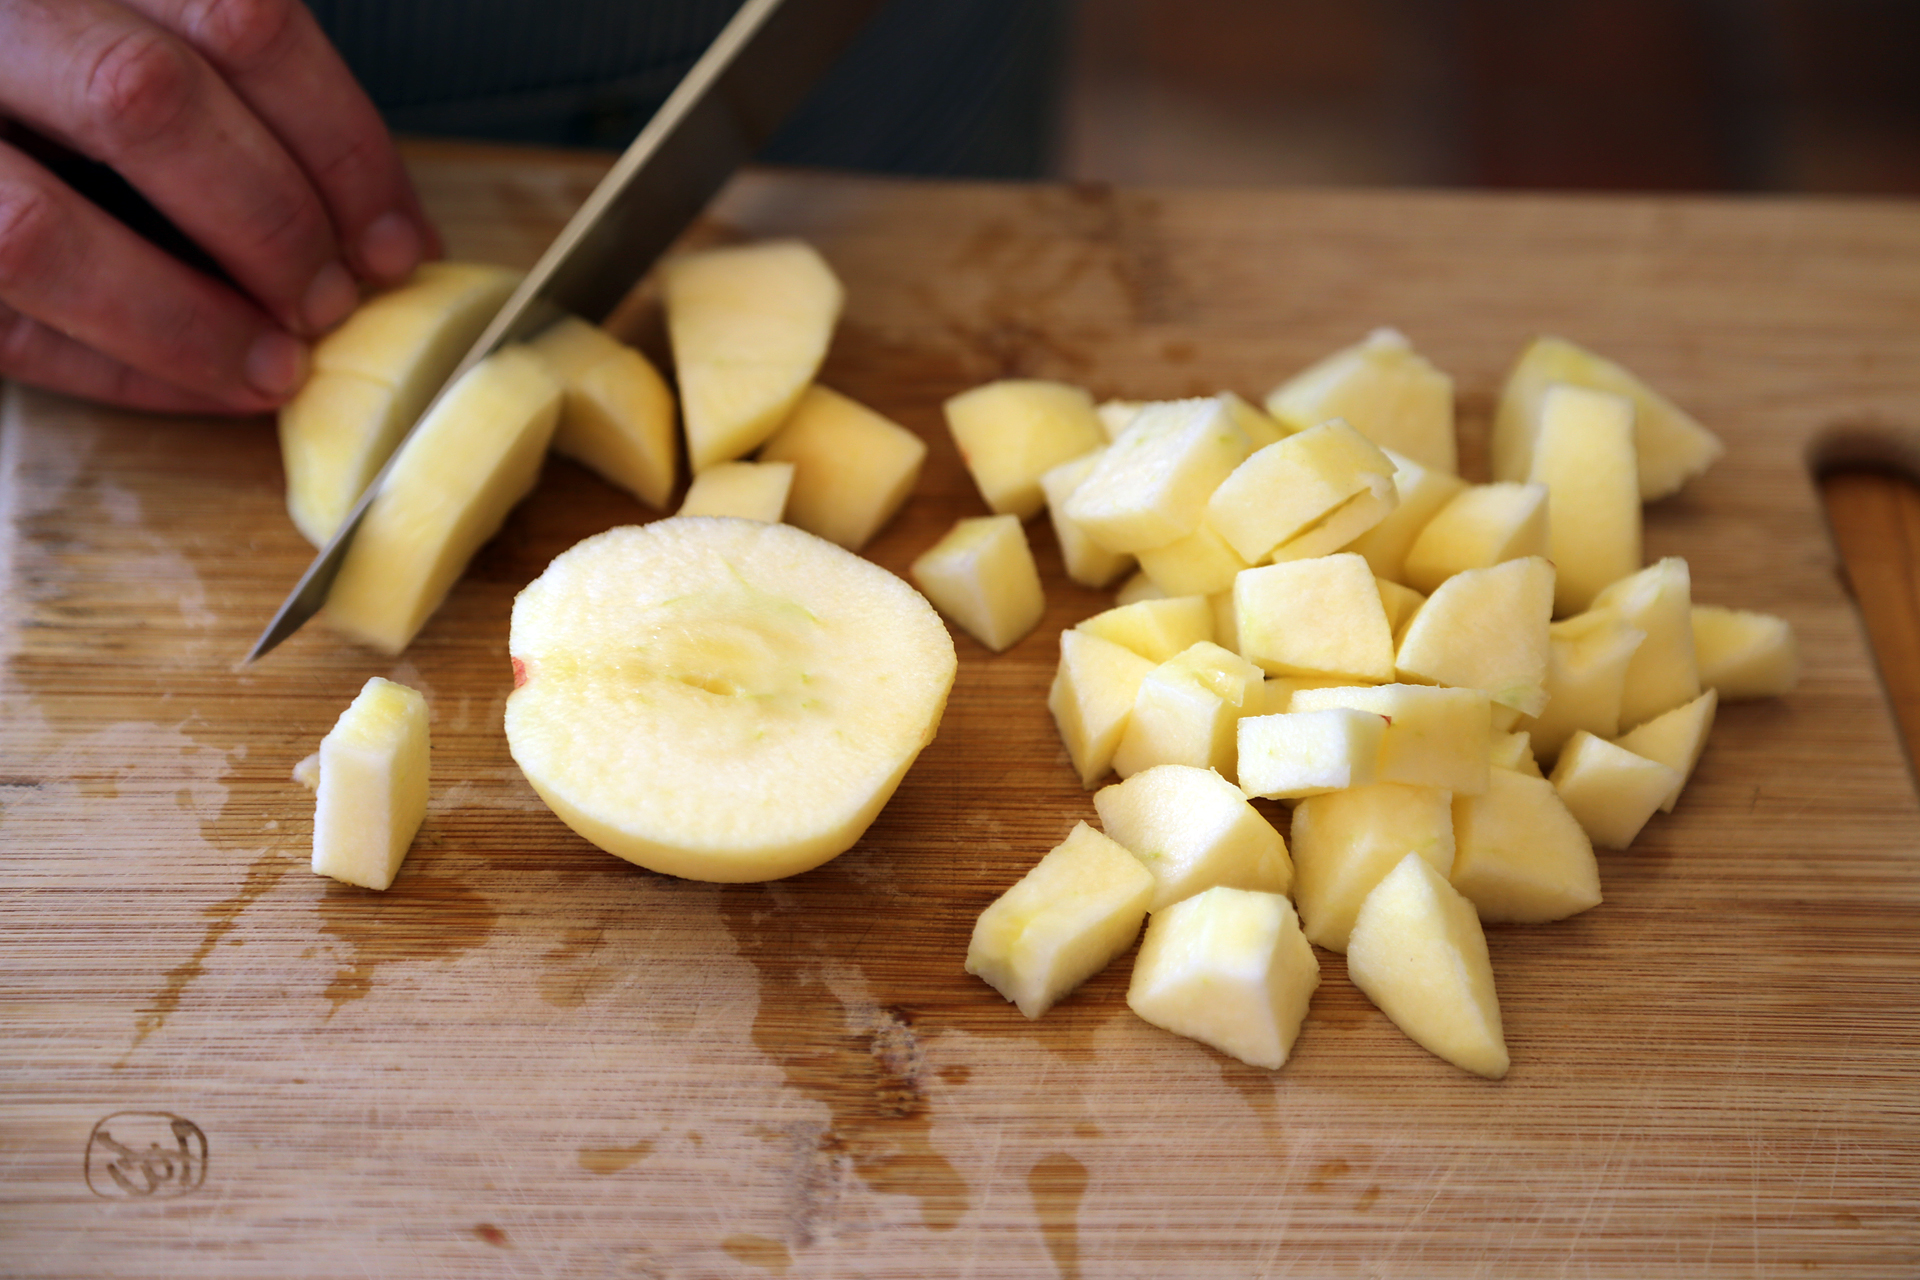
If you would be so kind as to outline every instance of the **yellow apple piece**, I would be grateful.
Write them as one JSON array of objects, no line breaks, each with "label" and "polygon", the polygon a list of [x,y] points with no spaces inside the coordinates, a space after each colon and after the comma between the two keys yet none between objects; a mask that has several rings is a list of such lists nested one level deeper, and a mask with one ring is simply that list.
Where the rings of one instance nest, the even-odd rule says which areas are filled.
[{"label": "yellow apple piece", "polygon": [[1497,730],[1492,732],[1490,740],[1489,763],[1491,769],[1505,769],[1538,778],[1543,776],[1531,746],[1530,733],[1526,731],[1511,731]]},{"label": "yellow apple piece", "polygon": [[1494,1080],[1504,1077],[1510,1065],[1486,939],[1473,904],[1450,885],[1444,874],[1418,855],[1410,852],[1376,886],[1359,909],[1347,950],[1347,970],[1354,983],[1411,1039],[1457,1067]]},{"label": "yellow apple piece", "polygon": [[647,357],[600,328],[575,317],[563,317],[526,346],[546,362],[548,371],[563,390],[562,414],[551,445],[552,451],[580,462],[657,510],[665,510],[676,479],[679,447],[673,394]]},{"label": "yellow apple piece", "polygon": [[1219,886],[1153,914],[1135,961],[1126,1000],[1135,1013],[1155,1026],[1198,1041],[1250,1065],[1276,1070],[1285,1063],[1304,1023],[1311,995],[1319,983],[1318,961],[1300,929],[1293,907],[1280,895]]},{"label": "yellow apple piece", "polygon": [[1288,705],[1293,713],[1341,708],[1368,712],[1386,720],[1374,773],[1379,781],[1437,787],[1456,792],[1474,794],[1486,790],[1492,735],[1486,694],[1482,690],[1400,683],[1374,686],[1344,686],[1297,690]]},{"label": "yellow apple piece", "polygon": [[1217,397],[1232,420],[1242,429],[1250,442],[1250,451],[1264,447],[1294,433],[1296,429],[1282,423],[1268,413],[1250,403],[1234,392],[1226,391]]},{"label": "yellow apple piece", "polygon": [[1143,572],[1136,572],[1123,581],[1115,591],[1114,602],[1116,606],[1126,605],[1152,599],[1164,598],[1169,594],[1158,586]]},{"label": "yellow apple piece", "polygon": [[1081,621],[1075,629],[1121,644],[1157,665],[1201,642],[1216,640],[1212,608],[1202,596],[1159,597],[1116,606]]},{"label": "yellow apple piece", "polygon": [[1365,509],[1373,512],[1398,500],[1393,481],[1394,465],[1379,448],[1346,423],[1334,419],[1254,451],[1215,487],[1205,506],[1208,521],[1246,562],[1257,565],[1278,547],[1307,533],[1360,495],[1376,500]]},{"label": "yellow apple piece", "polygon": [[1377,526],[1396,509],[1397,495],[1393,488],[1382,486],[1361,491],[1319,520],[1269,552],[1266,560],[1274,562],[1312,558],[1333,553],[1346,548]]},{"label": "yellow apple piece", "polygon": [[1260,671],[1245,659],[1211,642],[1202,641],[1152,669],[1142,680],[1113,757],[1113,768],[1124,778],[1156,765],[1179,764],[1215,769],[1224,776],[1235,775],[1236,725],[1263,682]]},{"label": "yellow apple piece", "polygon": [[1154,886],[1153,877],[1129,851],[1084,822],[1077,822],[1068,837],[982,912],[975,925],[966,958],[966,971],[986,981],[1033,1020],[1124,952],[1140,934]]},{"label": "yellow apple piece", "polygon": [[1449,577],[1464,571],[1531,556],[1545,557],[1549,550],[1549,517],[1548,492],[1545,485],[1502,483],[1470,486],[1459,492],[1424,525],[1406,553],[1399,580],[1430,595]]},{"label": "yellow apple piece", "polygon": [[1555,611],[1562,616],[1586,610],[1602,588],[1637,571],[1642,566],[1642,518],[1633,438],[1633,403],[1624,396],[1556,382],[1542,393],[1529,480],[1546,486],[1549,492],[1549,557],[1555,565]]},{"label": "yellow apple piece", "polygon": [[850,550],[860,550],[891,520],[912,494],[927,455],[927,444],[915,433],[845,396],[816,384],[808,388],[790,416],[758,452],[758,461],[793,463],[794,476],[784,520]]},{"label": "yellow apple piece", "polygon": [[1326,710],[1245,716],[1237,724],[1237,774],[1239,785],[1249,796],[1294,799],[1373,782],[1387,721],[1382,715],[1345,708],[1331,708]]},{"label": "yellow apple piece", "polygon": [[1621,701],[1629,664],[1646,635],[1613,610],[1596,610],[1575,615],[1550,624],[1545,706],[1537,716],[1521,720],[1540,754],[1552,760],[1567,740],[1582,729],[1609,740],[1619,733]]},{"label": "yellow apple piece", "polygon": [[786,508],[795,472],[795,464],[788,462],[736,462],[718,463],[694,476],[677,514],[685,516],[730,516],[770,523],[781,521]]},{"label": "yellow apple piece", "polygon": [[329,540],[398,443],[519,281],[519,273],[484,263],[424,263],[406,283],[368,298],[341,326],[315,343],[309,380],[278,415],[290,515],[304,537],[318,547]]},{"label": "yellow apple piece", "polygon": [[1700,684],[1715,689],[1723,701],[1783,695],[1797,685],[1799,665],[1796,642],[1790,625],[1779,616],[1712,605],[1694,605],[1691,609],[1691,630],[1694,638]]},{"label": "yellow apple piece", "polygon": [[1508,376],[1497,407],[1492,436],[1492,471],[1497,480],[1522,480],[1530,473],[1541,400],[1550,384],[1565,383],[1620,395],[1634,402],[1634,445],[1641,501],[1652,501],[1677,491],[1689,479],[1703,471],[1725,451],[1717,437],[1673,403],[1623,367],[1563,339],[1543,335],[1527,347]]},{"label": "yellow apple piece", "polygon": [[1696,698],[1701,690],[1693,639],[1690,571],[1685,559],[1669,556],[1606,588],[1595,599],[1594,610],[1612,610],[1646,636],[1629,661],[1623,689],[1619,725],[1625,730]]},{"label": "yellow apple piece", "polygon": [[1038,572],[1019,517],[1008,515],[963,518],[909,567],[909,576],[930,600],[978,641],[996,653],[1004,650],[1032,631],[1044,613],[1045,602]]},{"label": "yellow apple piece", "polygon": [[1481,921],[1488,923],[1539,923],[1562,919],[1593,907],[1602,900],[1598,867],[1590,840],[1549,781],[1511,770],[1495,769],[1486,793],[1453,798],[1455,858],[1449,877],[1452,886],[1473,903]]},{"label": "yellow apple piece", "polygon": [[1538,714],[1546,704],[1555,566],[1541,557],[1529,556],[1459,573],[1441,583],[1404,628],[1394,660],[1401,679],[1483,690],[1490,700],[1529,715]]},{"label": "yellow apple piece", "polygon": [[1347,548],[1365,557],[1377,577],[1403,582],[1407,556],[1423,528],[1468,485],[1455,474],[1423,465],[1388,448],[1383,451],[1394,465],[1395,505],[1379,522],[1358,536]]},{"label": "yellow apple piece", "polygon": [[508,347],[484,359],[447,390],[393,460],[353,540],[323,609],[329,625],[388,654],[402,651],[439,606],[476,551],[499,530],[509,512],[534,486],[558,417],[561,393],[541,361],[519,347]]},{"label": "yellow apple piece", "polygon": [[1071,629],[1060,633],[1061,654],[1048,698],[1049,709],[1083,787],[1091,789],[1109,771],[1142,681],[1157,665],[1126,647],[1087,632]]},{"label": "yellow apple piece", "polygon": [[1376,584],[1389,625],[1397,644],[1404,629],[1426,601],[1426,597],[1417,591],[1386,578],[1376,576]]},{"label": "yellow apple piece", "polygon": [[1097,791],[1093,799],[1105,832],[1135,856],[1151,872],[1156,886],[1148,910],[1155,912],[1217,885],[1286,894],[1293,880],[1293,869],[1282,835],[1250,803],[1243,792],[1212,769],[1163,764]]},{"label": "yellow apple piece", "polygon": [[711,882],[759,881],[804,873],[858,842],[936,731],[958,666],[951,639],[931,605],[902,580],[850,552],[790,526],[716,517],[677,517],[597,534],[559,556],[514,602],[509,641],[517,686],[507,700],[505,723],[510,752],[536,792],[566,825],[603,850],[660,873]]},{"label": "yellow apple piece", "polygon": [[1099,449],[1107,441],[1089,394],[1084,389],[1059,382],[1030,379],[1005,379],[978,386],[948,399],[943,406],[945,419],[962,460],[989,509],[997,514],[1012,514],[1024,519],[1039,513],[1046,500],[1040,479],[1053,467]]},{"label": "yellow apple piece", "polygon": [[1100,545],[1066,511],[1066,502],[1091,471],[1102,450],[1097,450],[1056,465],[1042,475],[1040,481],[1050,519],[1068,578],[1084,586],[1101,589],[1111,584],[1136,565],[1134,557],[1128,554],[1111,552]]},{"label": "yellow apple piece", "polygon": [[1380,328],[1359,343],[1330,355],[1270,392],[1265,407],[1284,427],[1301,432],[1333,418],[1340,418],[1381,447],[1393,449],[1429,467],[1454,474],[1458,469],[1452,379],[1419,354],[1404,335],[1390,328]]},{"label": "yellow apple piece", "polygon": [[1565,745],[1549,779],[1594,845],[1617,849],[1627,848],[1653,814],[1682,786],[1685,777],[1677,770],[1581,730]]},{"label": "yellow apple piece", "polygon": [[1641,756],[1668,766],[1680,775],[1680,781],[1660,804],[1661,811],[1671,812],[1703,752],[1714,720],[1718,701],[1717,691],[1709,687],[1696,699],[1645,722],[1615,740],[1615,744]]},{"label": "yellow apple piece", "polygon": [[1394,643],[1381,595],[1365,559],[1351,552],[1262,566],[1244,571],[1235,578],[1233,596],[1240,652],[1270,674],[1339,677],[1357,681],[1387,681],[1394,676]]},{"label": "yellow apple piece", "polygon": [[425,697],[413,688],[373,676],[323,739],[319,750],[312,862],[313,872],[368,889],[385,890],[391,885],[427,812],[429,772],[429,716]]},{"label": "yellow apple piece", "polygon": [[1086,478],[1077,486],[1064,505],[1067,515],[1100,545],[1115,553],[1138,553],[1174,542],[1197,529],[1212,492],[1247,455],[1250,443],[1217,398],[1150,403],[1142,408],[1125,431],[1101,452]]},{"label": "yellow apple piece", "polygon": [[678,256],[661,264],[667,326],[678,383],[690,466],[695,473],[751,453],[769,438],[793,410],[821,366],[844,301],[843,287],[819,252],[801,241],[785,240],[707,250]]},{"label": "yellow apple piece", "polygon": [[1451,872],[1455,854],[1450,794],[1443,788],[1379,782],[1304,798],[1295,806],[1292,824],[1292,853],[1295,871],[1293,896],[1309,941],[1335,951],[1346,951],[1356,916],[1368,893],[1410,850],[1429,860],[1442,877]]},{"label": "yellow apple piece", "polygon": [[1194,531],[1167,545],[1140,551],[1137,559],[1142,572],[1169,596],[1196,595],[1212,596],[1231,591],[1235,575],[1249,566],[1204,518]]}]

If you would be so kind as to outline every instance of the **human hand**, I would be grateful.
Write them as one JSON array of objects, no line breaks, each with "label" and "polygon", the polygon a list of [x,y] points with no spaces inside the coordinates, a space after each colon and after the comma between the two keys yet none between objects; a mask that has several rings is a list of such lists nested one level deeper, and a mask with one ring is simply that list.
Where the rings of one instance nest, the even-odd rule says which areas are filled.
[{"label": "human hand", "polygon": [[299,0],[0,0],[0,117],[116,171],[222,268],[231,285],[183,264],[90,203],[0,131],[0,376],[129,407],[182,412],[258,412],[281,404],[305,378],[308,340],[337,324],[358,302],[358,282],[392,283],[441,250],[378,114]]}]

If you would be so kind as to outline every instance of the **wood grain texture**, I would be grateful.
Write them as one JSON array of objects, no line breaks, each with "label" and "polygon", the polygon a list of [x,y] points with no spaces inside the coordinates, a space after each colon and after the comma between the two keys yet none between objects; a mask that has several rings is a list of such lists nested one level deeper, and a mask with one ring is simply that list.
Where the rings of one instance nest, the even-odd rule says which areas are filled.
[{"label": "wood grain texture", "polygon": [[[895,572],[978,502],[940,422],[944,397],[1003,373],[1065,377],[1104,395],[1252,394],[1377,323],[1397,324],[1459,382],[1468,458],[1478,458],[1501,372],[1535,330],[1561,331],[1634,367],[1725,435],[1729,454],[1706,478],[1648,511],[1648,555],[1686,555],[1699,599],[1784,613],[1799,632],[1807,675],[1791,698],[1729,706],[1682,805],[1602,864],[1606,904],[1562,925],[1490,931],[1514,1071],[1500,1084],[1469,1077],[1414,1047],[1357,993],[1332,954],[1293,1062],[1270,1074],[1156,1030],[1126,1011],[1122,962],[1034,1024],[960,969],[974,915],[1091,810],[1042,705],[1060,630],[1104,602],[1064,581],[1049,531],[1033,527],[1050,606],[1041,629],[999,657],[958,636],[962,670],[941,732],[861,844],[823,869],[782,883],[719,887],[654,877],[587,847],[541,807],[505,751],[506,619],[513,594],[574,540],[648,513],[572,465],[557,462],[404,658],[387,662],[313,627],[249,670],[234,665],[309,555],[283,512],[274,439],[265,423],[139,418],[11,389],[0,434],[0,646],[0,1271],[11,1276],[1320,1276],[1905,1274],[1920,1263],[1920,813],[1857,617],[1841,588],[1807,456],[1841,426],[1903,439],[1920,428],[1920,210],[1905,205],[1371,194],[1215,194],[917,184],[760,173],[739,179],[692,238],[807,236],[842,273],[850,301],[824,380],[924,434],[933,451],[914,503],[869,551]],[[312,801],[288,776],[371,673],[421,687],[434,710],[435,792],[427,824],[394,889],[370,895],[307,872]],[[591,182],[598,162],[447,149],[414,157],[454,254],[527,264]],[[203,1178],[114,1183],[99,1125],[125,1148],[206,1144]],[[627,314],[643,344],[659,334],[644,297]]]}]

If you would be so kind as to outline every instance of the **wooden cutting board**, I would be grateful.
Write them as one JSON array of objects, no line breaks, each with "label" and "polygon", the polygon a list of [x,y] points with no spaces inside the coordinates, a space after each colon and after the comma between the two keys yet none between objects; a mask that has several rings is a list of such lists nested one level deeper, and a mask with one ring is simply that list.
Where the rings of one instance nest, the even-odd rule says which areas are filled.
[{"label": "wooden cutting board", "polygon": [[[835,264],[850,298],[823,380],[923,433],[933,451],[914,503],[869,552],[896,572],[978,501],[942,428],[944,397],[1009,373],[1069,379],[1103,396],[1251,395],[1378,323],[1398,325],[1455,378],[1473,467],[1503,368],[1536,330],[1557,331],[1623,360],[1717,428],[1730,447],[1716,469],[1648,514],[1648,554],[1688,557],[1698,599],[1784,613],[1802,641],[1806,675],[1790,698],[1728,706],[1682,806],[1602,862],[1606,904],[1567,923],[1489,931],[1514,1069],[1500,1084],[1467,1076],[1412,1045],[1359,995],[1332,954],[1293,1060],[1279,1073],[1250,1068],[1137,1020],[1124,1006],[1125,961],[1034,1024],[960,967],[975,914],[1093,808],[1068,768],[1043,703],[1061,630],[1105,603],[1065,580],[1045,521],[1031,528],[1050,599],[1042,628],[998,657],[959,636],[960,676],[940,733],[862,843],[826,868],[782,883],[722,887],[662,879],[591,849],[542,808],[505,750],[506,622],[512,595],[576,539],[649,513],[572,465],[556,462],[404,659],[387,661],[313,627],[251,669],[235,664],[310,554],[285,517],[270,424],[141,418],[13,389],[0,436],[0,646],[0,1272],[10,1276],[1398,1276],[1914,1274],[1920,1254],[1920,812],[1809,478],[1810,450],[1901,446],[1920,426],[1920,208],[1898,204],[1015,188],[755,173],[737,181],[692,239],[804,235]],[[288,775],[370,674],[423,688],[434,711],[432,812],[396,887],[377,896],[308,873],[312,799]],[[454,254],[527,265],[598,175],[600,161],[436,148],[414,158]],[[629,332],[659,352],[659,318],[643,297],[627,310]]]}]

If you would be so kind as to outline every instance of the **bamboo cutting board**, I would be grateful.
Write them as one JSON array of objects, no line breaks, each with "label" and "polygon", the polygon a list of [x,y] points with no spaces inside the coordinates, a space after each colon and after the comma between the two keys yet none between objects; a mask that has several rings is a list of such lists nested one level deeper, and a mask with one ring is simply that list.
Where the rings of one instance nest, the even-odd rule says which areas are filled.
[{"label": "bamboo cutting board", "polygon": [[[923,433],[933,451],[914,503],[868,552],[896,572],[978,501],[942,428],[940,401],[993,376],[1057,376],[1111,397],[1252,394],[1378,323],[1398,325],[1458,381],[1467,457],[1477,466],[1498,378],[1532,332],[1555,330],[1623,360],[1723,433],[1729,454],[1683,494],[1649,509],[1648,555],[1686,555],[1699,599],[1784,613],[1800,635],[1806,676],[1790,698],[1728,706],[1681,808],[1602,861],[1606,904],[1564,924],[1489,931],[1514,1069],[1501,1084],[1464,1075],[1406,1041],[1322,953],[1323,981],[1292,1062],[1271,1074],[1147,1026],[1124,1007],[1124,960],[1035,1024],[960,968],[975,914],[1091,810],[1043,707],[1059,631],[1106,602],[1066,582],[1044,521],[1032,530],[1050,601],[1042,628],[999,657],[957,636],[962,669],[940,733],[861,844],[823,869],[782,883],[721,887],[662,879],[592,850],[545,811],[512,765],[501,731],[511,597],[567,545],[647,512],[570,464],[556,463],[404,659],[386,661],[311,627],[252,669],[235,664],[310,554],[285,517],[270,426],[132,416],[12,389],[0,435],[0,646],[0,1273],[10,1276],[1392,1276],[1913,1274],[1920,1252],[1920,812],[1816,502],[1809,451],[1901,447],[1920,426],[1920,208],[1902,205],[1361,194],[1184,193],[916,184],[760,173],[737,180],[693,239],[803,235],[825,251],[850,298],[823,380]],[[308,873],[311,800],[289,774],[370,674],[421,687],[434,711],[432,811],[396,887],[375,896]],[[416,171],[457,255],[527,265],[592,183],[600,162],[467,149],[420,151]],[[658,352],[659,318],[641,297],[623,323]]]}]

